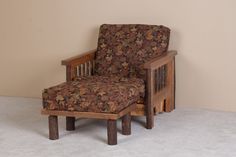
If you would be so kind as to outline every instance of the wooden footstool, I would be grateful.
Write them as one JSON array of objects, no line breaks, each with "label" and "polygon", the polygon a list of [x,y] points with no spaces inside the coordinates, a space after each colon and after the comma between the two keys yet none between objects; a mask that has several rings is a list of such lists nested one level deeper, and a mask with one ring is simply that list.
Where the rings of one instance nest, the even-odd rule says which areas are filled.
[{"label": "wooden footstool", "polygon": [[58,116],[66,116],[66,130],[70,131],[75,130],[75,117],[82,118],[87,118],[102,119],[107,120],[107,130],[108,144],[111,145],[116,145],[117,143],[117,120],[122,117],[122,134],[125,135],[130,135],[131,133],[131,111],[135,110],[136,104],[132,104],[120,112],[116,114],[102,113],[82,112],[59,111],[52,111],[44,109],[40,112],[44,115],[50,115],[48,116],[49,128],[49,139],[54,140],[59,139],[58,122]]},{"label": "wooden footstool", "polygon": [[66,130],[75,130],[75,118],[87,118],[102,119],[107,120],[107,126],[108,144],[113,145],[117,144],[117,128],[116,124],[118,119],[122,117],[122,134],[127,135],[131,135],[131,112],[136,109],[136,103],[144,93],[144,81],[140,79],[132,78],[109,77],[105,76],[92,76],[88,77],[81,77],[74,81],[68,82],[63,83],[53,87],[48,88],[43,91],[43,108],[41,112],[44,115],[49,115],[49,139],[55,140],[59,138],[58,129],[58,116],[66,116]]}]

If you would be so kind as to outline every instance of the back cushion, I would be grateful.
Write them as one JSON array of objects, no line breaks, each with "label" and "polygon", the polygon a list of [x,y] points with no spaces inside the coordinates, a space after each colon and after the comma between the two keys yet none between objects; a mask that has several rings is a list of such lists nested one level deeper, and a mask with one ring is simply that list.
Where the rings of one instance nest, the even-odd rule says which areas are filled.
[{"label": "back cushion", "polygon": [[97,51],[95,59],[95,73],[99,75],[115,75],[125,77],[136,77],[140,78],[145,79],[145,71],[142,66],[142,65],[153,58],[157,57],[166,53],[168,48],[170,32],[170,29],[164,26],[151,25],[129,24],[123,25],[119,25],[104,24],[100,28]]}]

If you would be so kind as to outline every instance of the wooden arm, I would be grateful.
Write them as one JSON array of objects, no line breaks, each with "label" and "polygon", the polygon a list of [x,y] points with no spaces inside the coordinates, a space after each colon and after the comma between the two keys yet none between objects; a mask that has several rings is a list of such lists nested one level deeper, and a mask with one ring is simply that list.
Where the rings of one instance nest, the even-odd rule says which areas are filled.
[{"label": "wooden arm", "polygon": [[93,50],[89,51],[80,55],[64,60],[62,60],[61,64],[66,66],[66,79],[67,81],[71,81],[75,79],[78,76],[83,76],[92,75],[94,72],[94,62],[95,54],[96,50]]},{"label": "wooden arm", "polygon": [[160,111],[161,111],[162,106],[160,105],[163,101],[164,103],[164,107],[163,107],[166,112],[169,112],[174,109],[175,93],[175,62],[174,58],[177,53],[176,51],[168,51],[166,55],[155,58],[150,61],[147,62],[143,65],[146,70],[147,77],[146,80],[146,96],[145,94],[146,102],[146,108],[147,128],[150,129],[153,127],[154,123],[154,119],[153,117],[154,113],[154,109]]},{"label": "wooden arm", "polygon": [[89,61],[94,60],[96,49],[94,50],[92,50],[82,54],[83,55],[78,55],[68,59],[62,60],[61,64],[63,65],[70,66],[76,66],[82,64],[83,64]]},{"label": "wooden arm", "polygon": [[171,50],[173,51],[168,51],[167,54],[153,59],[145,63],[144,64],[144,69],[151,69],[153,70],[158,68],[166,64],[176,55],[177,55],[177,51]]}]

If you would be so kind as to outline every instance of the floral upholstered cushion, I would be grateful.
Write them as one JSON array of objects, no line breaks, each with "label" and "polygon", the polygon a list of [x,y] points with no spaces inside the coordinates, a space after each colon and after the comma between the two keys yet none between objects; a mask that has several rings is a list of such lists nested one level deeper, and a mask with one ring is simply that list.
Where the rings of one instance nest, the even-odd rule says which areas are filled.
[{"label": "floral upholstered cushion", "polygon": [[164,26],[150,25],[131,24],[127,25],[115,25],[105,24],[100,27],[100,31],[99,36],[95,62],[96,70],[97,75],[116,75],[126,77],[132,77],[132,76],[140,78],[145,79],[145,71],[141,65],[151,59],[157,57],[166,53],[168,48],[170,32],[170,29]]},{"label": "floral upholstered cushion", "polygon": [[142,79],[132,78],[111,77],[101,76],[89,76],[85,77],[78,77],[75,81],[63,83],[59,85],[43,90],[43,106],[45,109],[52,110],[75,111],[86,112],[113,113],[117,113],[125,108],[130,105],[134,103],[142,97],[144,97],[144,83]]}]

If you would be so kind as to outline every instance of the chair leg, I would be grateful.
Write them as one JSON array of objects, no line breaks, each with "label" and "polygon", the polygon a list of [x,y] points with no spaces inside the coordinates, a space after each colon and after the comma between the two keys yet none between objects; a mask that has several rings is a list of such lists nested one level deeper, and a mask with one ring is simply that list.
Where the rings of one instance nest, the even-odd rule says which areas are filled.
[{"label": "chair leg", "polygon": [[171,106],[173,106],[171,103],[171,99],[172,98],[168,97],[167,98],[165,101],[165,105],[164,109],[166,109],[163,111],[168,112],[174,111],[172,110],[175,109]]},{"label": "chair leg", "polygon": [[59,138],[58,127],[58,118],[59,117],[55,116],[50,115],[48,118],[49,124],[49,139],[54,140],[58,139]]},{"label": "chair leg", "polygon": [[122,117],[122,134],[125,135],[130,135],[131,133],[131,113],[129,113],[125,115]]},{"label": "chair leg", "polygon": [[175,67],[174,58],[169,64],[168,62],[167,69],[167,80],[168,92],[169,90],[167,98],[165,101],[165,112],[170,112],[174,110],[175,106]]},{"label": "chair leg", "polygon": [[153,81],[154,77],[154,70],[149,69],[147,70],[146,81],[147,79],[146,84],[146,97],[145,95],[146,99],[145,101],[146,105],[146,128],[148,129],[152,129],[154,125],[154,112],[153,99],[154,83],[153,85],[154,79]]},{"label": "chair leg", "polygon": [[107,123],[107,129],[108,143],[110,145],[116,145],[117,143],[117,129],[116,120],[108,120]]},{"label": "chair leg", "polygon": [[67,131],[71,131],[75,130],[75,117],[66,117],[66,129]]},{"label": "chair leg", "polygon": [[152,129],[154,125],[154,109],[152,107],[148,107],[147,105],[146,118],[146,128],[148,129]]}]

